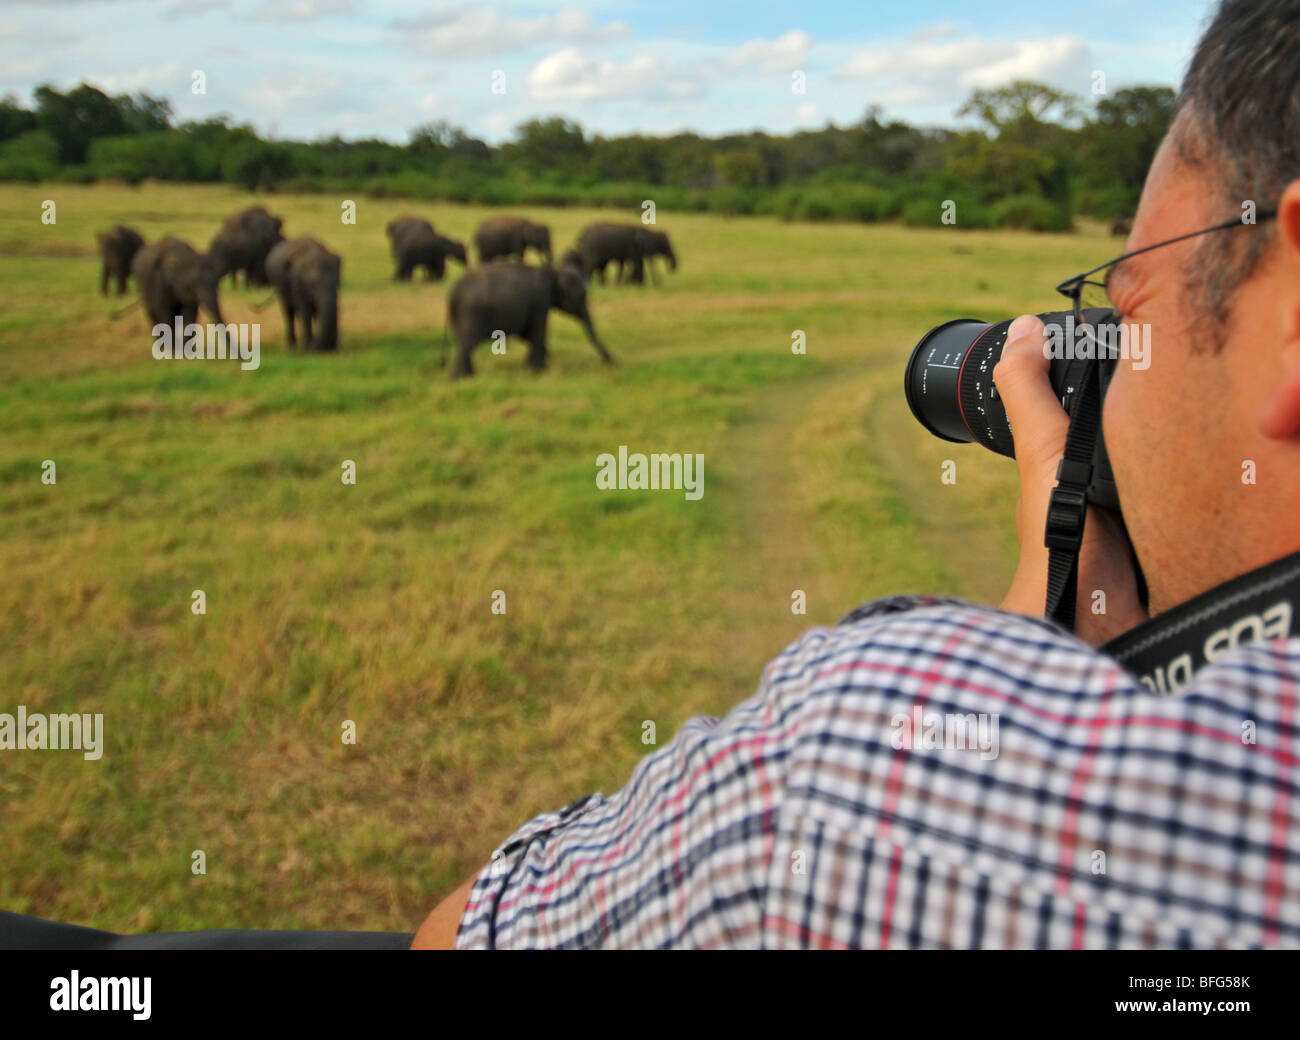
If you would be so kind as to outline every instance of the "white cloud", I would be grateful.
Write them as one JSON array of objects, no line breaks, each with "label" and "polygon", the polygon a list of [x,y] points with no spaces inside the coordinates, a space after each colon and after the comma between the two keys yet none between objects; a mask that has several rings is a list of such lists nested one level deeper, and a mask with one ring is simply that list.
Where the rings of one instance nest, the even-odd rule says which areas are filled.
[{"label": "white cloud", "polygon": [[586,101],[628,97],[685,99],[698,96],[702,91],[698,82],[678,74],[672,62],[653,55],[639,55],[623,63],[590,57],[570,46],[546,56],[527,75],[530,97],[540,100]]},{"label": "white cloud", "polygon": [[[331,16],[352,13],[353,7],[352,0],[267,0],[261,6],[252,12],[250,19],[254,21],[312,21]],[[182,4],[188,0],[179,0]]]},{"label": "white cloud", "polygon": [[486,7],[460,8],[440,6],[422,18],[395,22],[392,26],[402,32],[404,40],[421,53],[452,58],[492,56],[555,43],[589,43],[624,35],[628,32],[627,24],[617,21],[598,28],[586,12],[573,8],[564,8],[555,14],[531,18],[512,18]]},{"label": "white cloud", "polygon": [[308,109],[317,110],[329,107],[343,108],[338,102],[339,98],[349,96],[342,93],[346,85],[340,77],[315,74],[292,76],[272,75],[241,91],[241,100],[257,111],[264,113],[293,113]]},{"label": "white cloud", "polygon": [[334,14],[352,14],[352,0],[266,0],[266,2],[249,15],[252,22],[314,22],[321,18],[328,18]]},{"label": "white cloud", "polygon": [[163,17],[168,19],[179,18],[210,13],[220,10],[226,10],[230,8],[230,0],[174,0],[163,12]]},{"label": "white cloud", "polygon": [[836,80],[858,80],[870,83],[872,99],[882,103],[899,105],[959,99],[972,89],[1003,85],[1017,79],[1033,79],[1057,83],[1079,79],[1086,74],[1087,47],[1080,36],[1060,35],[1016,42],[992,41],[974,37],[954,38],[946,31],[942,37],[933,33],[900,44],[890,43],[873,45],[860,49],[833,73]]},{"label": "white cloud", "polygon": [[31,54],[15,59],[7,59],[4,64],[4,76],[11,80],[37,80],[45,78],[50,68],[49,64],[42,56]]},{"label": "white cloud", "polygon": [[1078,66],[1086,54],[1086,48],[1082,40],[1076,36],[1061,35],[1040,40],[1015,44],[1013,52],[1001,59],[992,61],[982,67],[969,70],[959,81],[963,86],[982,87],[995,86],[1017,79],[1049,79],[1063,70]]},{"label": "white cloud", "polygon": [[774,40],[755,39],[740,46],[727,58],[726,65],[731,68],[757,63],[762,73],[781,73],[804,68],[811,39],[807,33],[793,29]]},{"label": "white cloud", "polygon": [[949,38],[956,35],[958,28],[955,23],[944,22],[920,29],[913,33],[910,39],[917,42],[933,39]]},{"label": "white cloud", "polygon": [[178,62],[170,62],[161,66],[144,66],[124,72],[85,76],[85,81],[110,94],[131,93],[142,91],[162,94],[168,97],[188,91],[190,84],[190,70],[185,69]]}]

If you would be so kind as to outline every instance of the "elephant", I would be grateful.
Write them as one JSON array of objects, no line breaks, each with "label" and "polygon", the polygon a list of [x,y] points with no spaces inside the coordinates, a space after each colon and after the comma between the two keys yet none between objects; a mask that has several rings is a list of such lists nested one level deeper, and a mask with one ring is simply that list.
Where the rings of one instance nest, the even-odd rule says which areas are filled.
[{"label": "elephant", "polygon": [[413,228],[420,228],[429,233],[433,233],[435,230],[432,224],[426,220],[407,214],[393,219],[386,227],[386,231],[393,249],[396,256],[397,240]]},{"label": "elephant", "polygon": [[447,324],[444,330],[441,365],[446,365],[447,331],[455,332],[457,354],[452,379],[473,375],[471,353],[475,346],[499,332],[520,337],[529,342],[527,363],[535,372],[544,369],[547,362],[546,332],[549,310],[554,308],[576,317],[581,323],[589,341],[607,364],[616,364],[615,360],[596,335],[588,308],[585,285],[579,272],[570,267],[531,266],[516,262],[500,260],[467,271],[453,287],[448,297]]},{"label": "elephant", "polygon": [[[305,236],[298,239],[283,241],[274,246],[267,256],[265,266],[268,279],[280,299],[286,322],[288,344],[297,345],[295,319],[301,319],[305,338],[310,349],[321,351],[333,351],[338,349],[338,293],[341,277],[341,258],[313,239]],[[318,323],[313,331],[313,320]]]},{"label": "elephant", "polygon": [[217,290],[221,275],[219,263],[209,254],[200,254],[187,243],[173,236],[168,236],[160,241],[141,247],[134,256],[131,272],[136,279],[144,307],[152,325],[173,324],[178,316],[187,325],[195,322],[200,308],[208,313],[211,322],[224,324],[220,309]]},{"label": "elephant", "polygon": [[410,225],[393,241],[393,251],[397,266],[394,277],[400,281],[410,281],[415,268],[423,266],[426,270],[426,280],[442,280],[445,273],[446,257],[455,258],[462,266],[467,266],[467,256],[463,243],[444,237],[426,227]]},{"label": "elephant", "polygon": [[622,283],[626,266],[631,265],[630,280],[635,283],[643,283],[646,257],[665,255],[674,270],[678,264],[667,235],[662,232],[649,230],[640,225],[597,223],[586,227],[578,238],[577,250],[582,258],[584,278],[589,281],[596,274],[604,284],[606,266],[616,262],[619,268],[618,283]]},{"label": "elephant", "polygon": [[102,262],[100,285],[100,295],[107,295],[110,278],[116,279],[118,296],[126,292],[127,282],[135,255],[144,244],[144,239],[134,230],[122,225],[117,225],[109,231],[95,234]]},{"label": "elephant", "polygon": [[583,272],[583,263],[581,254],[575,249],[569,249],[561,256],[560,267],[571,266],[581,273]]},{"label": "elephant", "polygon": [[238,273],[243,270],[247,285],[268,285],[265,268],[266,257],[273,246],[284,240],[281,230],[284,222],[259,206],[242,211],[227,218],[209,245],[209,254],[215,257],[222,269],[222,275],[231,274],[232,284],[236,284]]},{"label": "elephant", "polygon": [[480,257],[480,263],[486,263],[497,258],[515,259],[522,263],[527,248],[531,247],[541,252],[547,264],[552,262],[551,240],[549,227],[515,217],[495,217],[483,221],[475,233],[475,241]]},{"label": "elephant", "polygon": [[[665,232],[655,230],[642,226],[636,228],[640,242],[641,252],[645,267],[650,271],[652,283],[655,281],[655,269],[652,261],[655,256],[665,256],[670,270],[677,270],[678,263],[669,238]],[[638,282],[642,280],[636,277],[634,272],[633,280]]]},{"label": "elephant", "polygon": [[1109,233],[1113,236],[1119,236],[1126,237],[1131,233],[1132,227],[1132,221],[1131,217],[1119,216],[1112,220],[1109,226]]}]

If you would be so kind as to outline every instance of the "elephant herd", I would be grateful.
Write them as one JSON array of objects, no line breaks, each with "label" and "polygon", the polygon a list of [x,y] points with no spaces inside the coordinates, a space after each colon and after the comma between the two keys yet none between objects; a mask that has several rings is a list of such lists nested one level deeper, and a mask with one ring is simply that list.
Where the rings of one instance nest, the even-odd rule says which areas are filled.
[{"label": "elephant herd", "polygon": [[216,324],[224,325],[218,294],[219,282],[228,275],[235,285],[241,273],[247,286],[271,286],[279,298],[284,312],[289,343],[296,344],[295,325],[301,323],[306,343],[313,350],[325,351],[337,349],[340,258],[314,239],[304,236],[290,241],[282,235],[283,221],[257,206],[228,217],[201,254],[186,241],[170,235],[148,244],[136,231],[121,225],[97,236],[102,265],[100,291],[106,295],[110,279],[115,281],[119,296],[125,292],[128,275],[134,277],[150,324],[171,324],[179,317],[186,325],[195,322],[201,310]]},{"label": "elephant herd", "polygon": [[[618,264],[618,282],[644,283],[644,271],[658,255],[676,270],[677,260],[667,234],[641,226],[601,223],[589,225],[557,266],[552,266],[551,234],[547,226],[516,217],[492,217],[483,221],[472,239],[481,264],[470,269],[465,244],[439,234],[428,220],[406,214],[386,225],[397,281],[410,281],[417,269],[424,268],[426,280],[443,280],[449,257],[467,269],[448,294],[442,357],[445,366],[448,334],[454,335],[457,349],[452,378],[472,375],[471,353],[478,344],[499,335],[518,336],[529,343],[526,365],[540,371],[547,363],[546,330],[549,310],[556,309],[577,319],[598,354],[609,364],[615,361],[595,332],[587,301],[587,286],[594,276],[604,284],[608,266]],[[148,244],[136,231],[120,225],[97,236],[102,264],[100,290],[103,295],[114,280],[119,295],[125,293],[128,276],[134,277],[151,324],[193,323],[201,309],[214,323],[223,324],[217,290],[226,275],[234,285],[242,272],[246,286],[271,286],[283,309],[288,344],[298,345],[298,325],[307,347],[320,352],[338,349],[340,257],[311,237],[284,238],[282,221],[259,206],[236,213],[223,222],[204,254],[172,235]],[[541,267],[525,263],[529,248],[541,254]]]}]

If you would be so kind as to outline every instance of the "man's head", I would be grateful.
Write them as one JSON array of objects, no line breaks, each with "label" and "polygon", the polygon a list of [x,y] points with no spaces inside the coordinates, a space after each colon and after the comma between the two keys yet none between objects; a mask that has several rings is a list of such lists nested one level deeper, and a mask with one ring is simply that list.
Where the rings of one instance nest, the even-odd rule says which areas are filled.
[{"label": "man's head", "polygon": [[1151,325],[1151,365],[1143,371],[1121,363],[1106,395],[1104,433],[1127,523],[1150,587],[1152,611],[1163,611],[1235,575],[1300,549],[1300,0],[1225,0],[1200,43],[1184,80],[1178,114],[1150,169],[1128,244],[1130,251],[1219,223],[1244,212],[1278,209],[1277,219],[1218,231],[1126,260],[1111,272],[1111,297],[1127,322]]}]

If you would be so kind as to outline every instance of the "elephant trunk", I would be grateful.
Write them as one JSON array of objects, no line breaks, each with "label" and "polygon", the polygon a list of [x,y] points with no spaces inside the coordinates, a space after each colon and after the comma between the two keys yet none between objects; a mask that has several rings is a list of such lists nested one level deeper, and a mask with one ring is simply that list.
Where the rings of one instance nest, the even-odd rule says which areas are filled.
[{"label": "elephant trunk", "polygon": [[319,312],[319,321],[315,349],[332,351],[338,348],[338,310],[337,291],[330,293],[328,297],[324,300]]},{"label": "elephant trunk", "polygon": [[589,340],[605,362],[609,364],[616,364],[614,358],[597,336],[588,308],[584,303],[578,317]]}]

